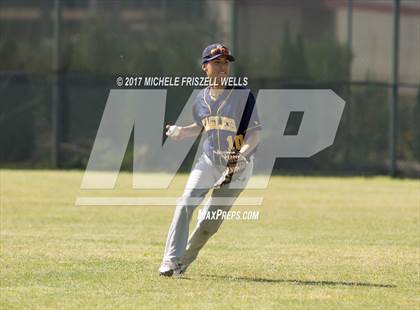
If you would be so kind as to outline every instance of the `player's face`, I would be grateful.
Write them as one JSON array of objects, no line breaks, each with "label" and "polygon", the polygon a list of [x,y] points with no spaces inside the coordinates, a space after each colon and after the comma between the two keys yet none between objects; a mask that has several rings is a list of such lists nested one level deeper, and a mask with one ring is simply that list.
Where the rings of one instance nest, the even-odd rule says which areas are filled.
[{"label": "player's face", "polygon": [[216,79],[219,85],[222,77],[226,77],[229,75],[230,67],[230,63],[228,59],[226,57],[222,56],[215,59],[203,65],[203,69],[206,73],[208,77]]}]

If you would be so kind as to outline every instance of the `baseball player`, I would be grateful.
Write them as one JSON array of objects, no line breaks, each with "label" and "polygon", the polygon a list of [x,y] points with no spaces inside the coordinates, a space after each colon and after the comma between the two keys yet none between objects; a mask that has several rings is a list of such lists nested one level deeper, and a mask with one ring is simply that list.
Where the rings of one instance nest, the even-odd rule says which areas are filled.
[{"label": "baseball player", "polygon": [[[179,198],[169,230],[162,264],[159,270],[160,275],[167,276],[183,274],[187,268],[196,258],[201,249],[213,234],[217,232],[223,220],[222,216],[216,217],[204,216],[210,213],[214,215],[217,210],[229,211],[235,200],[245,187],[252,173],[253,165],[253,155],[259,142],[261,125],[255,105],[255,98],[249,90],[239,87],[226,87],[222,86],[222,80],[229,75],[230,63],[235,60],[228,48],[220,44],[212,44],[205,48],[202,54],[202,69],[214,83],[199,92],[193,104],[193,113],[194,123],[187,126],[168,125],[166,134],[172,139],[179,140],[197,135],[202,131],[204,136],[203,153],[193,168],[182,196]],[[203,200],[205,195],[213,188],[211,196],[202,211],[195,230],[189,236],[189,224],[194,210]]]}]

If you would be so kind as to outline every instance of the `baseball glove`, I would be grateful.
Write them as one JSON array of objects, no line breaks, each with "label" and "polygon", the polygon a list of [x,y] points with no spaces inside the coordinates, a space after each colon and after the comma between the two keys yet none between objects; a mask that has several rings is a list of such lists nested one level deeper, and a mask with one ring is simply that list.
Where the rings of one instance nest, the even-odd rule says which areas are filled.
[{"label": "baseball glove", "polygon": [[248,161],[244,155],[238,151],[233,151],[231,152],[224,152],[223,156],[227,162],[226,167],[221,176],[215,184],[213,188],[220,188],[223,186],[232,182],[233,178],[243,172],[248,164]]}]

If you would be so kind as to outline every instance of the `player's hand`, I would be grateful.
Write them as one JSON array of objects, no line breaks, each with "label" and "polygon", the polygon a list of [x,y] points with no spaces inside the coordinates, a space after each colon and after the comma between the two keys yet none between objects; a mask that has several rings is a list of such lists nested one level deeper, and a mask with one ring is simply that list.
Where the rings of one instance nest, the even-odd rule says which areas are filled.
[{"label": "player's hand", "polygon": [[182,140],[184,137],[183,127],[175,125],[166,125],[166,135],[170,138],[174,140]]}]

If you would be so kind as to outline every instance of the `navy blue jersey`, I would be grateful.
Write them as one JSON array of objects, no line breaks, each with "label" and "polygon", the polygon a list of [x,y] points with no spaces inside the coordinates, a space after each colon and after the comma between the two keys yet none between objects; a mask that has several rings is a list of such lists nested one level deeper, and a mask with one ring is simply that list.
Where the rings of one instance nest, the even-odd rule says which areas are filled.
[{"label": "navy blue jersey", "polygon": [[[195,123],[204,128],[204,139],[203,150],[208,157],[216,164],[225,165],[224,159],[220,155],[224,152],[235,150],[240,150],[243,144],[247,133],[253,130],[261,130],[261,126],[254,97],[250,90],[241,87],[225,88],[216,100],[212,99],[209,93],[209,88],[205,88],[199,92],[193,106],[193,115]],[[248,156],[253,155],[254,149]]]}]

